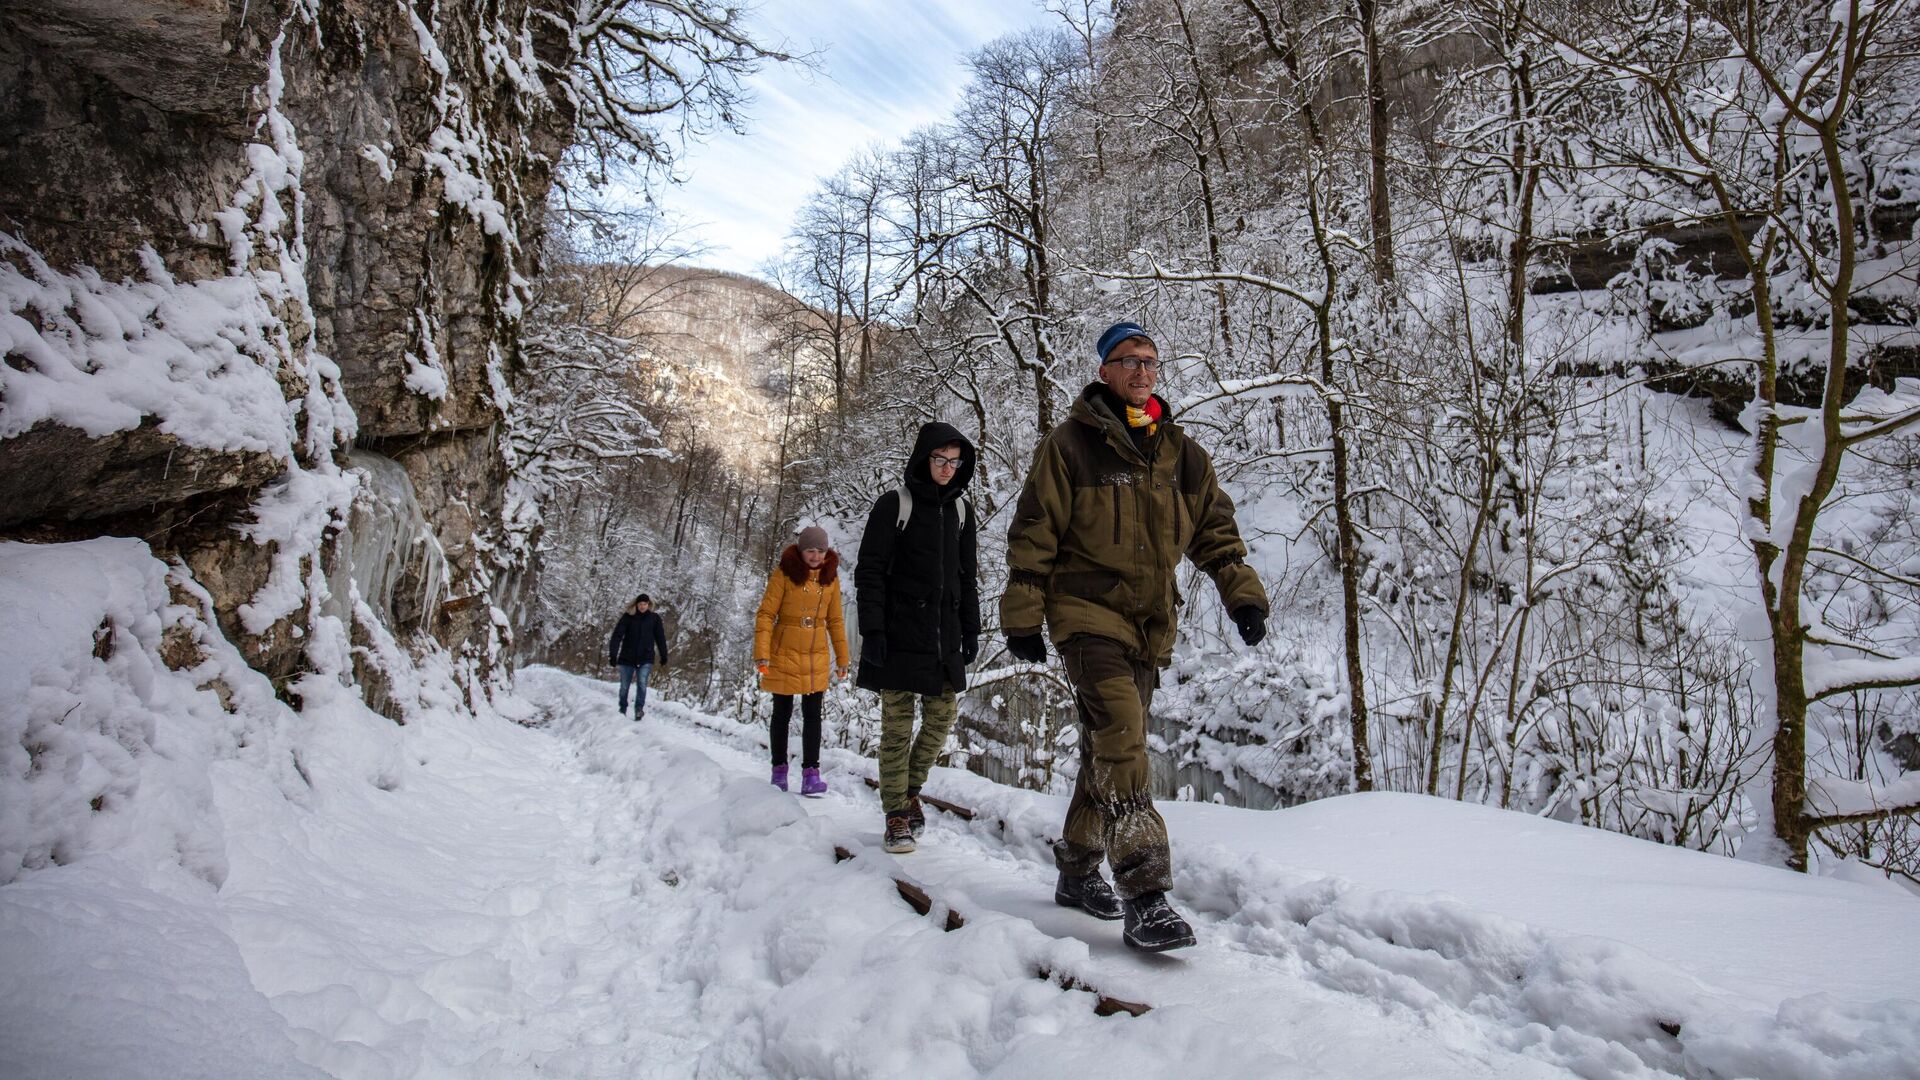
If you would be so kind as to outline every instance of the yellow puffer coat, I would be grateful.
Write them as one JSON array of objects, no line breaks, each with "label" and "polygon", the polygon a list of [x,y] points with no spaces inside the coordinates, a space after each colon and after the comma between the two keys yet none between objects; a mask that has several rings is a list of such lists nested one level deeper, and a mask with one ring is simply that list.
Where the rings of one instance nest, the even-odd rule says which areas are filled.
[{"label": "yellow puffer coat", "polygon": [[779,565],[773,571],[756,614],[754,657],[771,661],[760,688],[772,694],[808,694],[827,690],[831,673],[829,643],[838,666],[848,666],[849,650],[844,628],[837,553],[830,551],[819,569],[807,569],[797,546],[791,545],[782,554]]}]

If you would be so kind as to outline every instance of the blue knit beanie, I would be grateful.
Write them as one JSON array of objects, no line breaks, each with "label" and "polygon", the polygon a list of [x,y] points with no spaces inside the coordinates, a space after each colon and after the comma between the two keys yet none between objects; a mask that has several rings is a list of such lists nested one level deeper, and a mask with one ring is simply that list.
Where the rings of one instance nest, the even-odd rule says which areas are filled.
[{"label": "blue knit beanie", "polygon": [[1109,355],[1119,344],[1131,338],[1137,337],[1145,339],[1152,344],[1152,338],[1139,324],[1129,321],[1122,321],[1112,325],[1099,337],[1096,349],[1102,364],[1106,363]]}]

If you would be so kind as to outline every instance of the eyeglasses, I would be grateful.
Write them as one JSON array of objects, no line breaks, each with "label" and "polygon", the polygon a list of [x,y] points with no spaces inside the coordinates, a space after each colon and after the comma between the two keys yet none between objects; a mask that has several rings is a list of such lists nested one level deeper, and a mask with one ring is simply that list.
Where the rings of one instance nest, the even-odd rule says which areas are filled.
[{"label": "eyeglasses", "polygon": [[1142,369],[1150,373],[1156,373],[1160,366],[1160,362],[1157,358],[1145,357],[1110,358],[1106,363],[1117,365],[1128,371]]},{"label": "eyeglasses", "polygon": [[929,459],[930,467],[938,469],[953,469],[958,467],[964,459],[963,455],[950,457],[938,454],[930,454]]}]

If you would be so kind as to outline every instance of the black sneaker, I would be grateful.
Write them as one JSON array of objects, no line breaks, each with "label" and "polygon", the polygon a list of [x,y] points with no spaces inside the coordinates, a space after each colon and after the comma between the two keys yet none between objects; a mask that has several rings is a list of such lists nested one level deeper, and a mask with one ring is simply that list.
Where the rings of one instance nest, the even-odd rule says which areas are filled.
[{"label": "black sneaker", "polygon": [[1125,944],[1137,950],[1147,952],[1160,952],[1193,946],[1197,943],[1191,926],[1168,905],[1163,891],[1147,892],[1124,902],[1125,927],[1124,936]]},{"label": "black sneaker", "polygon": [[1077,908],[1099,919],[1116,920],[1123,917],[1123,905],[1110,885],[1097,869],[1091,873],[1081,877],[1069,877],[1065,872],[1061,873],[1056,884],[1055,901],[1060,906]]},{"label": "black sneaker", "polygon": [[916,844],[909,825],[907,812],[901,811],[886,814],[883,848],[886,852],[896,854],[913,853],[916,849]]},{"label": "black sneaker", "polygon": [[920,837],[924,831],[926,823],[926,819],[920,797],[917,792],[908,794],[908,804],[906,812],[911,835],[916,839]]}]

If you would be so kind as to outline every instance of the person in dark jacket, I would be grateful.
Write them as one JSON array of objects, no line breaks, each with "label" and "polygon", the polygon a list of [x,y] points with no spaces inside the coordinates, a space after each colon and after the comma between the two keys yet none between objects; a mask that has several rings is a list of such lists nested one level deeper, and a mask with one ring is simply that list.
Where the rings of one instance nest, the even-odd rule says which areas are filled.
[{"label": "person in dark jacket", "polygon": [[[1218,483],[1209,455],[1175,421],[1166,402],[1153,393],[1159,367],[1157,347],[1141,325],[1125,321],[1109,328],[1097,342],[1099,380],[1087,386],[1067,417],[1040,442],[1008,532],[1009,582],[1000,604],[1009,653],[1028,663],[1045,662],[1047,632],[1060,651],[1079,713],[1081,766],[1055,853],[1057,869],[1056,901],[1102,918],[1125,920],[1124,941],[1138,950],[1160,951],[1194,945],[1193,929],[1166,902],[1173,871],[1167,828],[1152,804],[1146,727],[1159,670],[1170,664],[1180,604],[1174,578],[1183,557],[1209,576],[1245,644],[1255,646],[1265,635],[1270,603],[1237,529],[1233,503]],[[1112,886],[1099,873],[1103,859],[1113,866]]]},{"label": "person in dark jacket", "polygon": [[658,663],[663,666],[669,661],[663,621],[651,608],[650,596],[642,593],[626,608],[616,624],[609,642],[609,664],[617,665],[620,671],[619,710],[624,715],[627,709],[629,685],[637,685],[633,718],[636,722],[643,717],[646,704],[648,681],[657,656]]},{"label": "person in dark jacket", "polygon": [[[887,852],[911,852],[925,823],[919,792],[945,743],[957,714],[957,693],[965,688],[967,667],[977,654],[979,631],[976,526],[964,492],[975,470],[975,448],[955,427],[937,422],[922,426],[907,460],[903,486],[878,497],[866,523],[854,576],[862,647],[857,686],[880,693],[882,708],[882,733],[878,762]],[[914,734],[915,701],[920,705],[920,729]],[[901,520],[903,494],[908,505],[905,521]]]}]

